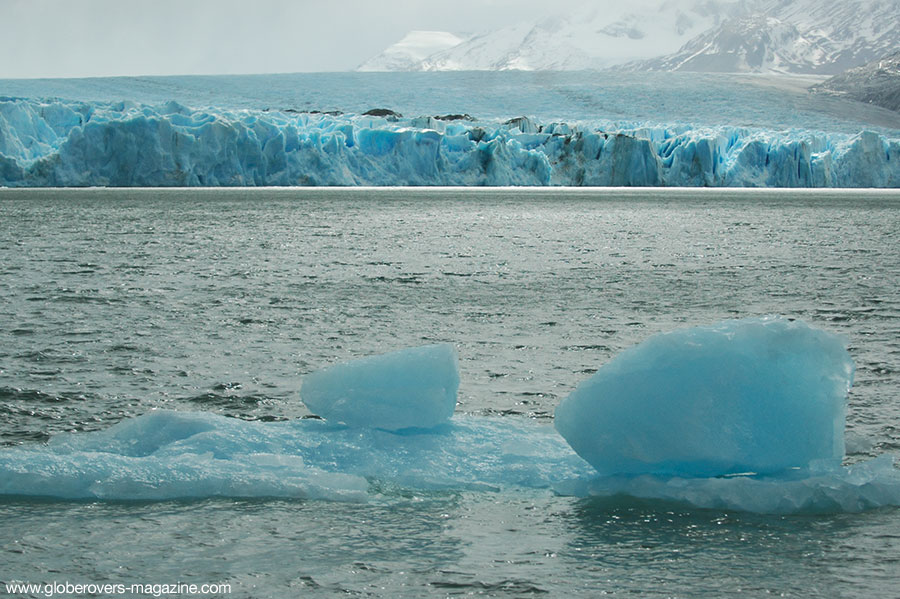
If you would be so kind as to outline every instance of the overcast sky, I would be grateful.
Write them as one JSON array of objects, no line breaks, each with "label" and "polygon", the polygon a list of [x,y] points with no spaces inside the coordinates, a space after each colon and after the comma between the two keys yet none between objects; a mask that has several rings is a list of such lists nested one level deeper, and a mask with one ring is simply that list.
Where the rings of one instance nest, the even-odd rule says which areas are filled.
[{"label": "overcast sky", "polygon": [[530,19],[547,12],[547,0],[99,0],[0,0],[0,78],[183,74],[260,73],[350,70],[402,37],[408,30],[417,29],[475,32]]}]

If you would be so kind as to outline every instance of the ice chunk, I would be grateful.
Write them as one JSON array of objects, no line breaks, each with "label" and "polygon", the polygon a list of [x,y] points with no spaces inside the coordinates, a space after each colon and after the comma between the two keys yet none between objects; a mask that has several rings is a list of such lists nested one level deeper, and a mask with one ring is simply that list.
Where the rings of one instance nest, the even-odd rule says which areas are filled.
[{"label": "ice chunk", "polygon": [[210,414],[159,410],[120,422],[103,431],[57,435],[47,444],[0,449],[0,495],[47,496],[70,499],[94,498],[155,500],[189,497],[283,497],[354,501],[371,500],[368,480],[386,482],[390,487],[425,489],[461,489],[495,491],[511,488],[548,489],[567,480],[588,478],[593,472],[551,427],[519,419],[457,417],[445,426],[427,430],[409,430],[403,434],[372,428],[346,428],[311,419],[277,422],[251,422]]},{"label": "ice chunk", "polygon": [[329,421],[342,423],[352,427],[368,427],[396,430],[410,428],[432,428],[448,420],[454,413],[459,382],[458,359],[455,348],[447,343],[413,348],[336,365],[304,377],[300,395],[310,410]]},{"label": "ice chunk", "polygon": [[156,411],[122,422],[106,430],[84,434],[55,436],[48,445],[6,449],[0,453],[0,495],[46,496],[70,499],[92,498],[157,500],[174,498],[233,497],[284,497],[349,501],[367,500],[368,482],[360,476],[339,472],[331,472],[307,463],[302,455],[281,448],[276,434],[270,435],[252,423],[210,414]]},{"label": "ice chunk", "polygon": [[657,335],[615,357],[559,404],[555,416],[555,427],[576,451],[602,474],[667,474],[690,478],[738,473],[776,473],[822,460],[838,465],[843,455],[846,396],[855,370],[841,337],[780,316],[732,321]]},{"label": "ice chunk", "polygon": [[[849,467],[831,466],[764,477],[687,478],[646,474],[635,476],[600,476],[570,448],[552,427],[525,419],[456,416],[446,426],[399,435],[386,430],[337,427],[323,421],[307,419],[279,422],[251,422],[210,414],[159,410],[121,422],[103,431],[57,434],[49,443],[0,449],[0,495],[45,496],[70,499],[153,500],[193,497],[279,497],[350,501],[392,501],[391,488],[428,490],[448,489],[497,492],[531,489],[576,496],[606,496],[619,495],[681,502],[702,507],[776,513],[856,511],[900,503],[900,473],[888,455]],[[370,493],[370,480],[376,484],[377,493]]]},{"label": "ice chunk", "polygon": [[620,495],[640,498],[680,502],[703,508],[737,510],[760,513],[824,513],[857,512],[900,503],[900,471],[893,466],[893,457],[883,455],[849,467],[832,466],[805,472],[793,471],[774,476],[744,476],[701,478],[670,477],[653,475],[596,477],[592,479],[575,479],[563,482],[555,487],[556,492],[566,495],[610,497]]},{"label": "ice chunk", "polygon": [[0,449],[0,495],[156,500],[185,497],[297,497],[345,501],[390,500],[390,489],[451,489],[501,492],[512,489],[552,490],[563,495],[627,496],[682,502],[701,507],[775,513],[855,511],[900,504],[900,474],[889,455],[842,467],[845,396],[852,379],[853,365],[839,337],[781,317],[732,321],[659,335],[619,355],[559,405],[556,428],[523,419],[452,417],[459,380],[456,351],[449,345],[424,346],[342,364],[307,376],[302,389],[304,400],[328,421],[309,419],[270,423],[250,422],[211,414],[157,411],[120,422],[103,431],[57,435],[48,444]]},{"label": "ice chunk", "polygon": [[[852,365],[839,338],[782,317],[729,322],[657,336],[617,358],[562,403],[557,426],[602,473],[580,458],[552,427],[525,419],[452,417],[458,380],[456,351],[449,345],[425,346],[340,365],[309,376],[302,387],[305,399],[321,392],[319,413],[355,426],[312,419],[277,422],[250,422],[212,414],[154,411],[95,432],[57,435],[46,444],[0,449],[0,495],[156,500],[185,497],[293,497],[348,501],[391,501],[392,489],[447,489],[500,492],[523,488],[576,496],[627,496],[687,503],[696,506],[773,513],[857,511],[900,503],[900,474],[889,455],[842,468],[843,399],[852,377]],[[711,475],[753,469],[759,474]],[[615,391],[598,398],[599,390]]]}]

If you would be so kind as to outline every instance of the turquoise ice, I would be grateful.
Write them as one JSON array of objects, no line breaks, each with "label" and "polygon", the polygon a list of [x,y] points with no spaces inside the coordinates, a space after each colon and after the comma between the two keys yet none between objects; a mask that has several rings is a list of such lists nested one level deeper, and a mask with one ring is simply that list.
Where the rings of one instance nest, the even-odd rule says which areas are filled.
[{"label": "turquoise ice", "polygon": [[437,119],[431,116],[377,117],[360,114],[324,114],[316,112],[197,109],[173,101],[155,105],[126,102],[80,102],[0,97],[0,187],[65,186],[355,186],[360,185],[545,186],[900,187],[900,140],[868,130],[852,134],[801,129],[775,130],[737,126],[662,125],[654,122],[541,122],[532,118],[474,121]]},{"label": "turquoise ice", "polygon": [[448,344],[434,344],[342,363],[303,377],[301,396],[307,407],[314,413],[331,422],[344,424],[354,427],[367,427],[397,430],[408,428],[432,428],[449,420],[455,410],[459,383],[458,357],[455,348]]},{"label": "turquoise ice", "polygon": [[191,497],[282,497],[347,501],[387,501],[412,489],[418,492],[552,493],[575,496],[625,496],[681,502],[698,507],[777,513],[856,511],[900,503],[900,474],[889,455],[846,466],[841,464],[847,391],[854,371],[842,338],[787,318],[770,317],[733,321],[658,335],[622,353],[582,384],[558,408],[555,427],[520,418],[489,418],[453,413],[458,379],[455,348],[447,345],[424,346],[342,364],[306,376],[301,392],[311,409],[326,418],[254,423],[207,413],[155,411],[116,424],[104,431],[55,435],[48,443],[0,450],[0,495],[116,500],[156,500]]},{"label": "turquoise ice", "polygon": [[770,317],[766,318],[727,321],[713,326],[685,329],[657,335],[619,354],[559,404],[555,414],[555,427],[577,452],[603,474],[658,474],[705,477],[741,473],[771,474],[818,464],[839,465],[843,457],[847,395],[853,380],[854,367],[843,338],[788,318]]}]

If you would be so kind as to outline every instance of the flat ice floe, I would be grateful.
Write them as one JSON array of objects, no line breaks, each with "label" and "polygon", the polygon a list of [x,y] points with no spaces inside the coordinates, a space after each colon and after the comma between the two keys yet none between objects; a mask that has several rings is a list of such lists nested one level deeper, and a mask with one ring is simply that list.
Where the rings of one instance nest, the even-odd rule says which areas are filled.
[{"label": "flat ice floe", "polygon": [[[887,455],[847,467],[841,465],[847,389],[852,379],[852,365],[840,338],[795,321],[772,317],[734,321],[656,336],[611,360],[561,404],[557,427],[592,465],[582,459],[553,427],[522,419],[457,416],[431,421],[432,426],[385,430],[380,419],[390,413],[402,421],[406,409],[417,418],[421,400],[431,397],[432,382],[454,382],[456,355],[444,345],[408,350],[331,368],[318,385],[360,409],[360,417],[372,410],[371,423],[362,418],[348,426],[343,415],[330,420],[305,419],[272,423],[250,422],[204,413],[154,411],[98,432],[58,435],[45,444],[0,450],[0,493],[5,495],[46,496],[68,499],[152,500],[195,497],[284,497],[354,501],[390,501],[392,490],[504,492],[530,490],[576,496],[624,496],[677,501],[703,508],[735,509],[768,513],[857,511],[900,503],[900,473]],[[405,402],[394,402],[387,413],[372,407],[372,393],[339,384],[341,372],[371,373],[374,380],[406,387]],[[416,394],[418,375],[427,381]]]}]

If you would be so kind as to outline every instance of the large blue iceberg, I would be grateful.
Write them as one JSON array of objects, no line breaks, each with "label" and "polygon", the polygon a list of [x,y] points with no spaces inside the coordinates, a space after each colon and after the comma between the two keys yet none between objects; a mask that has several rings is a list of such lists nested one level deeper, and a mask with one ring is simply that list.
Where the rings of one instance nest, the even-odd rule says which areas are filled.
[{"label": "large blue iceberg", "polygon": [[817,463],[839,466],[844,454],[845,403],[855,369],[842,338],[797,321],[778,317],[732,321],[657,335],[619,354],[560,403],[555,413],[555,426],[570,445],[602,474],[651,474],[708,477],[741,473],[772,474]]},{"label": "large blue iceberg", "polygon": [[190,108],[174,102],[159,105],[0,98],[0,186],[242,186],[357,185],[545,186],[900,187],[900,141],[867,130],[855,135],[804,130],[774,131],[741,127],[699,128],[638,123],[540,123],[528,118],[480,122],[459,118],[384,116]]},{"label": "large blue iceberg", "polygon": [[[840,338],[787,319],[773,317],[734,321],[656,336],[615,358],[559,405],[557,426],[565,438],[549,426],[523,419],[442,415],[450,408],[449,394],[434,402],[443,408],[423,421],[421,401],[434,395],[410,390],[381,412],[375,394],[357,391],[370,373],[376,388],[452,388],[455,398],[455,352],[447,346],[427,346],[338,366],[310,377],[325,399],[318,410],[328,415],[339,397],[345,405],[328,420],[310,419],[271,423],[251,422],[209,414],[154,411],[99,432],[57,435],[46,444],[0,450],[0,495],[146,500],[188,497],[287,497],[357,501],[390,501],[399,489],[500,492],[526,489],[575,496],[625,496],[678,501],[700,507],[779,513],[862,510],[900,503],[900,474],[889,455],[843,467],[843,426],[853,367]],[[432,428],[406,424],[432,422]],[[356,406],[359,418],[346,416]]]}]

